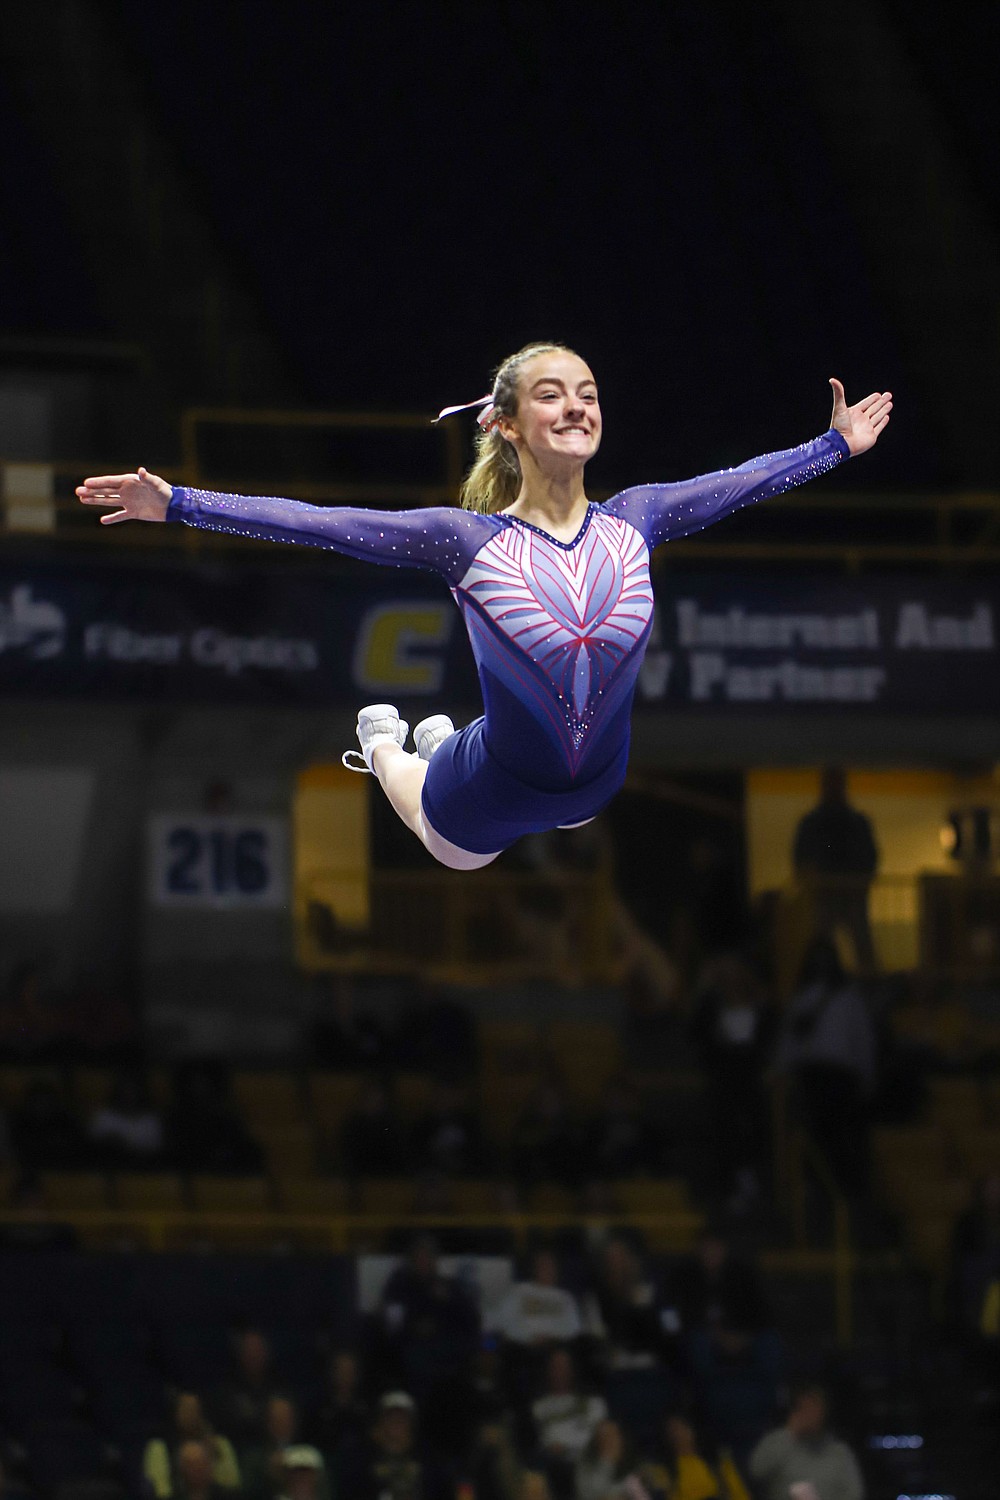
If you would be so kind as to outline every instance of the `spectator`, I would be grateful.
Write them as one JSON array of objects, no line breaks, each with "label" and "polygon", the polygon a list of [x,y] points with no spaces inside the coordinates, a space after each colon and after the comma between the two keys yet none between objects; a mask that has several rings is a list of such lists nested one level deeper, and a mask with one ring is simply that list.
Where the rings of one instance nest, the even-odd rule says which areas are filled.
[{"label": "spectator", "polygon": [[281,1492],[284,1476],[284,1464],[287,1450],[298,1438],[299,1417],[295,1402],[286,1395],[272,1394],[267,1400],[263,1415],[263,1441],[240,1448],[239,1459],[244,1494],[251,1500],[272,1500]]},{"label": "spectator", "polygon": [[529,1276],[512,1287],[498,1313],[497,1327],[504,1338],[521,1349],[548,1350],[555,1344],[566,1345],[579,1338],[582,1332],[580,1309],[574,1296],[559,1286],[559,1263],[555,1252],[547,1248],[539,1248],[532,1254]]},{"label": "spectator", "polygon": [[232,1377],[221,1386],[216,1396],[214,1405],[220,1424],[238,1446],[259,1443],[264,1433],[267,1408],[275,1389],[272,1373],[272,1359],[270,1345],[265,1335],[259,1329],[247,1328],[238,1333],[234,1340],[235,1368]]},{"label": "spectator", "polygon": [[480,1423],[466,1466],[472,1482],[472,1490],[475,1500],[517,1500],[521,1484],[521,1471],[514,1425],[508,1413]]},{"label": "spectator", "polygon": [[169,1435],[164,1438],[153,1438],[147,1443],[143,1460],[143,1473],[157,1500],[175,1500],[186,1493],[180,1486],[188,1482],[180,1459],[185,1448],[190,1448],[192,1456],[191,1474],[197,1475],[200,1471],[195,1450],[198,1446],[210,1456],[209,1479],[225,1491],[239,1490],[240,1472],[235,1453],[228,1438],[215,1433],[205,1417],[200,1397],[195,1392],[181,1391],[174,1398]]},{"label": "spectator", "polygon": [[87,1129],[102,1164],[109,1170],[121,1169],[152,1168],[161,1164],[164,1144],[164,1126],[162,1116],[152,1105],[145,1082],[139,1073],[127,1072],[118,1075],[113,1084],[107,1104],[93,1112]]},{"label": "spectator", "polygon": [[453,1176],[472,1176],[482,1168],[483,1152],[478,1120],[470,1107],[464,1085],[442,1080],[435,1085],[431,1101],[426,1112],[417,1122],[413,1132],[413,1156],[416,1169]]},{"label": "spectator", "polygon": [[33,1078],[28,1084],[20,1103],[12,1113],[10,1123],[11,1140],[16,1157],[22,1169],[28,1172],[70,1170],[86,1167],[90,1163],[91,1155],[82,1126],[53,1079],[42,1076]]},{"label": "spectator", "polygon": [[734,1213],[748,1210],[758,1198],[769,1139],[769,1106],[762,1078],[772,1049],[775,1027],[773,1013],[747,965],[732,954],[714,959],[705,967],[695,1001],[691,1033],[708,1081],[708,1097],[717,1189]]},{"label": "spectator", "polygon": [[609,1081],[604,1094],[603,1111],[592,1126],[587,1150],[588,1170],[597,1176],[612,1180],[638,1175],[655,1175],[662,1167],[662,1146],[657,1132],[649,1120],[643,1117],[638,1092],[629,1080],[618,1078]]},{"label": "spectator", "polygon": [[341,1349],[331,1355],[328,1368],[326,1397],[319,1411],[317,1433],[321,1445],[327,1452],[334,1453],[346,1446],[358,1446],[363,1442],[369,1426],[369,1408],[363,1397],[360,1365],[357,1357],[351,1350]]},{"label": "spectator", "polygon": [[680,1264],[676,1275],[677,1298],[682,1328],[685,1332],[723,1327],[754,1333],[769,1321],[760,1279],[753,1265],[733,1253],[729,1240],[720,1229],[708,1224],[701,1235],[695,1255]]},{"label": "spectator", "polygon": [[283,1455],[281,1469],[280,1500],[320,1500],[326,1493],[324,1460],[318,1450],[310,1445],[296,1445],[287,1448]]},{"label": "spectator", "polygon": [[407,1147],[403,1125],[395,1109],[388,1086],[377,1078],[369,1078],[363,1086],[355,1109],[345,1119],[341,1134],[341,1152],[345,1171],[352,1177],[375,1176],[395,1176],[405,1172],[407,1164]]},{"label": "spectator", "polygon": [[785,1425],[766,1434],[754,1448],[749,1461],[749,1473],[756,1482],[761,1500],[844,1500],[863,1500],[864,1486],[857,1460],[849,1447],[828,1431],[828,1404],[825,1390],[817,1385],[804,1385],[795,1391]]},{"label": "spectator", "polygon": [[546,1367],[544,1393],[532,1403],[532,1414],[550,1482],[556,1495],[571,1496],[576,1468],[591,1444],[599,1424],[608,1418],[608,1408],[602,1397],[585,1393],[581,1388],[574,1359],[567,1349],[555,1349],[549,1355]]},{"label": "spectator", "polygon": [[878,864],[878,852],[869,818],[849,805],[846,796],[846,777],[842,769],[830,767],[822,772],[820,802],[798,823],[793,846],[793,858],[796,874],[811,887],[814,904],[813,919],[815,935],[832,939],[838,927],[846,928],[852,939],[859,968],[870,973],[876,966],[868,913],[868,892]]},{"label": "spectator", "polygon": [[381,1305],[384,1369],[396,1380],[405,1385],[421,1400],[425,1430],[430,1438],[440,1422],[445,1433],[451,1427],[450,1406],[463,1404],[480,1332],[479,1307],[464,1283],[439,1271],[437,1243],[430,1235],[419,1235],[414,1241],[406,1260],[392,1272],[384,1288]]},{"label": "spectator", "polygon": [[710,1463],[691,1423],[682,1413],[671,1411],[664,1416],[661,1426],[659,1449],[640,1469],[641,1475],[653,1495],[666,1494],[673,1500],[749,1500],[746,1488],[731,1457],[725,1451]]},{"label": "spectator", "polygon": [[344,1466],[336,1493],[353,1500],[451,1500],[445,1475],[418,1445],[416,1439],[416,1404],[407,1393],[398,1390],[388,1392],[381,1398],[367,1448]]},{"label": "spectator", "polygon": [[249,1135],[227,1098],[228,1080],[224,1071],[209,1065],[198,1064],[180,1071],[175,1081],[173,1103],[168,1115],[167,1134],[171,1156],[179,1170],[226,1174],[255,1173],[261,1171],[262,1157],[260,1147]]},{"label": "spectator", "polygon": [[176,1454],[176,1479],[173,1489],[167,1492],[179,1500],[224,1500],[233,1493],[233,1487],[225,1486],[214,1477],[217,1473],[217,1464],[213,1454],[211,1443],[199,1438],[187,1438],[179,1444]]},{"label": "spectator", "polygon": [[776,1333],[766,1329],[754,1332],[720,1323],[691,1334],[685,1345],[689,1366],[694,1376],[699,1404],[716,1440],[730,1450],[739,1464],[744,1465],[752,1448],[775,1418],[783,1372],[783,1352]]},{"label": "spectator", "polygon": [[816,937],[807,950],[795,994],[789,1003],[775,1057],[775,1071],[791,1071],[795,1081],[797,1106],[808,1130],[828,1165],[841,1192],[850,1197],[862,1197],[867,1190],[869,1163],[869,1109],[876,1087],[876,1032],[861,991],[845,974],[833,941]]},{"label": "spectator", "polygon": [[634,1496],[634,1487],[626,1483],[633,1473],[633,1468],[622,1429],[616,1422],[606,1419],[598,1423],[586,1450],[575,1465],[575,1500],[629,1500],[630,1488]]},{"label": "spectator", "polygon": [[515,1176],[521,1184],[547,1180],[576,1185],[580,1175],[579,1144],[569,1121],[563,1092],[553,1080],[540,1084],[530,1098],[525,1109],[514,1126],[511,1143],[512,1165]]},{"label": "spectator", "polygon": [[992,1172],[976,1183],[971,1204],[957,1219],[953,1232],[949,1285],[951,1305],[963,1343],[967,1364],[978,1383],[984,1405],[995,1400],[1000,1384],[1000,1172]]},{"label": "spectator", "polygon": [[611,1370],[653,1368],[667,1349],[667,1337],[677,1331],[675,1325],[662,1317],[655,1286],[644,1276],[638,1255],[628,1242],[618,1235],[606,1240],[601,1253],[593,1291],[584,1299],[585,1330],[601,1342],[605,1366]]},{"label": "spectator", "polygon": [[317,1064],[321,1067],[339,1071],[375,1070],[385,1066],[388,1060],[386,1041],[382,1029],[372,1016],[358,1013],[354,981],[345,975],[316,981],[321,985],[319,1012],[312,1028],[313,1050]]}]

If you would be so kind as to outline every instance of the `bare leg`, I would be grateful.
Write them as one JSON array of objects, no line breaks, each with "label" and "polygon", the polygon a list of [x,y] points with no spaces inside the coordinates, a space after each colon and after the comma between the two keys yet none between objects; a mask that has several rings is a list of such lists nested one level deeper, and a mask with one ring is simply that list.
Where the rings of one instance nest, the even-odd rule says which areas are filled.
[{"label": "bare leg", "polygon": [[429,763],[403,750],[400,746],[387,741],[376,745],[372,753],[372,764],[378,779],[391,804],[406,826],[420,838],[421,810],[421,794]]},{"label": "bare leg", "polygon": [[436,860],[450,868],[465,870],[483,867],[496,858],[496,854],[476,854],[451,844],[426,823],[423,815],[421,798],[428,762],[406,752],[398,745],[387,741],[376,745],[372,753],[372,764],[376,775],[391,804],[401,819],[416,835]]}]

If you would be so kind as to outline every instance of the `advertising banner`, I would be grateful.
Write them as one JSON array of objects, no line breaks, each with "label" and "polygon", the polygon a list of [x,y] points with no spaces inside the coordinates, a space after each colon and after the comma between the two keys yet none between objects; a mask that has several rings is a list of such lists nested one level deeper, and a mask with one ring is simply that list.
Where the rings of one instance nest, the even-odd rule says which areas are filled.
[{"label": "advertising banner", "polygon": [[[143,564],[64,567],[0,565],[0,692],[9,695],[348,706],[381,698],[430,699],[471,707],[479,696],[463,623],[445,587],[428,576],[375,567],[356,573],[261,569],[228,563],[166,569]],[[1000,712],[1000,583],[915,576],[800,577],[670,573],[657,582],[654,630],[640,679],[636,708],[741,711],[990,714]]]}]

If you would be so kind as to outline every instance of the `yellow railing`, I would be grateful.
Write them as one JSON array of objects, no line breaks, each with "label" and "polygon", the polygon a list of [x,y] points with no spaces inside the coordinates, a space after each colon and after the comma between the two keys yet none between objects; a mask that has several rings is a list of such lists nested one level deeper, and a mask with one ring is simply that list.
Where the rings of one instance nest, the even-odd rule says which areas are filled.
[{"label": "yellow railing", "polygon": [[604,872],[581,875],[560,871],[538,876],[485,868],[472,881],[453,871],[377,871],[368,876],[371,925],[360,931],[340,930],[336,924],[335,896],[344,887],[342,871],[315,872],[297,893],[297,961],[308,972],[354,969],[395,972],[412,969],[439,979],[507,981],[530,978],[600,982],[612,981],[616,973],[611,886]]},{"label": "yellow railing", "polygon": [[[248,488],[321,503],[387,506],[446,504],[455,502],[466,455],[466,430],[456,422],[432,428],[428,413],[348,412],[210,407],[187,409],[181,420],[181,466],[158,469],[171,482],[221,489]],[[769,560],[803,564],[837,561],[853,570],[874,564],[981,565],[1000,562],[1000,493],[843,493],[826,486],[773,499],[768,509],[789,507],[811,515],[827,514],[838,523],[834,540],[771,542],[712,532],[670,545],[669,559]],[[317,479],[315,455],[301,454],[250,482],[241,463],[239,479],[206,461],[206,437],[211,430],[229,432],[229,447],[238,433],[274,434],[273,451],[288,450],[289,434],[371,434],[376,456],[378,434],[426,436],[429,445],[410,479],[403,481]],[[52,476],[51,524],[37,527],[77,539],[107,542],[108,534],[76,502],[72,489],[88,472],[128,470],[148,455],[103,455],[96,459],[60,460],[34,466]],[[205,539],[185,528],[121,527],[113,532],[117,544],[200,547]],[[851,539],[850,513],[896,522],[896,537],[877,542]],[[210,545],[248,545],[244,538],[215,536]],[[0,512],[0,530],[16,530],[4,506]],[[926,540],[914,543],[913,531],[922,522]],[[0,457],[0,489],[7,464]]]},{"label": "yellow railing", "polygon": [[211,1242],[223,1249],[265,1249],[286,1247],[341,1254],[377,1247],[388,1232],[433,1230],[503,1231],[509,1233],[520,1249],[533,1233],[575,1229],[597,1232],[616,1229],[633,1229],[649,1236],[658,1250],[683,1254],[692,1249],[705,1221],[698,1212],[588,1215],[548,1213],[416,1214],[406,1216],[383,1214],[308,1215],[295,1213],[199,1212],[180,1210],[45,1209],[0,1211],[0,1226],[32,1228],[69,1226],[86,1247],[126,1242],[157,1253]]}]

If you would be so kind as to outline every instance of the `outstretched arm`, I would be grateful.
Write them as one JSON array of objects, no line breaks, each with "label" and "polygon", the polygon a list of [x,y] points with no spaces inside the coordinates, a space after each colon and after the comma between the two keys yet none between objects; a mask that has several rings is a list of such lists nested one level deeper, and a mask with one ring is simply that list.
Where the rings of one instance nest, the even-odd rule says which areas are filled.
[{"label": "outstretched arm", "polygon": [[830,429],[820,437],[796,447],[764,455],[738,466],[677,483],[641,486],[623,492],[606,503],[605,510],[630,522],[641,532],[650,547],[701,530],[746,505],[774,497],[821,474],[873,446],[888,422],[893,402],[889,392],[875,392],[851,408],[847,406],[840,380],[830,379],[835,397]]},{"label": "outstretched arm", "polygon": [[128,520],[179,521],[192,526],[256,538],[328,548],[362,560],[391,565],[418,567],[438,572],[451,582],[458,582],[492,524],[489,518],[449,506],[401,511],[317,506],[285,498],[244,496],[171,486],[142,467],[136,473],[89,478],[75,491],[83,504],[117,508],[100,519],[106,525]]}]

